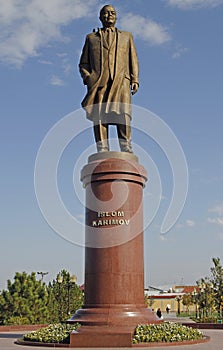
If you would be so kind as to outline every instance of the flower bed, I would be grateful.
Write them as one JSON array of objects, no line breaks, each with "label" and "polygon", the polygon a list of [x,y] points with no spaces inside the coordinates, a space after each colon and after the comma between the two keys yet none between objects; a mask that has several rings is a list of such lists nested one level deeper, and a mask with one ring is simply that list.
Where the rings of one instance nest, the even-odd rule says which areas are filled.
[{"label": "flower bed", "polygon": [[[136,347],[146,343],[151,346],[153,345],[165,343],[167,346],[175,343],[179,344],[181,343],[187,344],[200,342],[207,341],[209,337],[204,337],[201,331],[187,326],[175,323],[169,322],[165,322],[161,324],[157,324],[139,325],[136,328],[132,343]],[[67,324],[53,324],[35,331],[25,334],[22,339],[18,340],[18,344],[32,345],[36,345],[55,346],[69,346],[70,340],[70,333],[75,330],[76,330],[81,326],[78,324]]]},{"label": "flower bed", "polygon": [[161,324],[139,325],[137,327],[133,339],[133,344],[143,343],[168,342],[180,342],[189,341],[202,340],[203,336],[202,332],[196,329],[178,324],[170,322],[165,322]]},{"label": "flower bed", "polygon": [[78,329],[80,325],[78,324],[65,324],[58,323],[60,324],[52,324],[47,327],[39,329],[39,330],[28,333],[24,335],[22,340],[25,341],[33,342],[50,343],[56,343],[69,344],[70,340],[70,334],[73,330],[77,330]]}]

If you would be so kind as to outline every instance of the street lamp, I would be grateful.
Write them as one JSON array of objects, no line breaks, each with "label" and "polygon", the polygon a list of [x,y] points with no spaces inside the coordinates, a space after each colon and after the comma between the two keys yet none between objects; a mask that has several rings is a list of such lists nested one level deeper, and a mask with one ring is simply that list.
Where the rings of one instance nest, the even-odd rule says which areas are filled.
[{"label": "street lamp", "polygon": [[68,293],[68,315],[70,315],[70,290],[73,284],[74,285],[76,283],[77,279],[75,275],[72,275],[69,282],[67,283]]},{"label": "street lamp", "polygon": [[63,280],[63,276],[62,275],[58,275],[57,280],[57,281],[59,284],[60,286],[62,284]]},{"label": "street lamp", "polygon": [[196,320],[198,315],[197,306],[197,292],[195,288],[194,289],[192,293],[193,300],[195,305],[195,312]]},{"label": "street lamp", "polygon": [[[74,275],[73,274],[70,278],[70,279],[66,284],[66,285],[68,292],[68,303],[67,314],[70,315],[70,292],[71,288],[76,282],[77,281],[77,277]],[[61,285],[63,281],[63,277],[62,275],[58,275],[57,279],[57,283],[58,281],[59,285]]]},{"label": "street lamp", "polygon": [[179,316],[180,314],[180,306],[181,296],[177,296],[176,299],[178,304],[177,313]]},{"label": "street lamp", "polygon": [[203,280],[198,284],[198,285],[200,289],[200,304],[202,311],[202,318],[206,317],[205,316],[205,311],[206,301],[206,297],[205,284]]},{"label": "street lamp", "polygon": [[50,272],[44,272],[40,271],[40,273],[38,270],[37,274],[40,275],[41,275],[41,281],[43,281],[44,276],[48,274]]}]

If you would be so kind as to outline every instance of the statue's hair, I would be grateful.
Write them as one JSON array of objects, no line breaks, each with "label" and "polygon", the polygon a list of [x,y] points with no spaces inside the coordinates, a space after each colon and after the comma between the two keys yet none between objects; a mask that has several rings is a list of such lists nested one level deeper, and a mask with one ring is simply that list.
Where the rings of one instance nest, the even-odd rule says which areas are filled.
[{"label": "statue's hair", "polygon": [[111,4],[107,4],[103,6],[100,11],[100,15],[99,18],[101,18],[101,16],[105,8],[109,6],[110,7],[114,8],[115,10],[114,6],[110,5]]}]

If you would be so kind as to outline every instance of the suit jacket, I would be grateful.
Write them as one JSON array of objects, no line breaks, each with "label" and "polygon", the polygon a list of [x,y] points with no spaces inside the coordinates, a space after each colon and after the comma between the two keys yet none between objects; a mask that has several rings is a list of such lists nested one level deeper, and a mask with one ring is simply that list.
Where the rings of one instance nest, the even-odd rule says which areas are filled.
[{"label": "suit jacket", "polygon": [[[131,33],[116,29],[116,47],[114,55],[112,56],[115,61],[114,64],[114,75],[107,99],[105,112],[107,113],[114,112],[118,114],[126,113],[131,115],[131,97],[130,86],[133,82],[138,83],[138,59],[133,39]],[[82,107],[86,110],[88,119],[94,120],[94,106],[97,102],[97,93],[98,89],[101,85],[101,78],[103,75],[103,70],[109,66],[104,61],[102,45],[103,45],[103,41],[101,29],[97,31],[87,35],[80,60],[79,67],[84,84],[87,85],[87,93],[82,102]]]}]

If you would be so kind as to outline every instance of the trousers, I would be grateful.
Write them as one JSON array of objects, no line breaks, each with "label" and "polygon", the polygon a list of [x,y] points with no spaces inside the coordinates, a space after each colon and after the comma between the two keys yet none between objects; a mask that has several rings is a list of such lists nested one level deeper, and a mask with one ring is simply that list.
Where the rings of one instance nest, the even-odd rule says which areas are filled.
[{"label": "trousers", "polygon": [[112,116],[105,115],[102,119],[101,117],[97,122],[94,122],[94,135],[97,147],[97,151],[100,152],[109,151],[109,140],[108,142],[109,134],[109,125],[114,125],[116,126],[119,143],[121,152],[127,152],[132,153],[131,137],[130,116],[126,114],[118,115],[112,112]]}]

